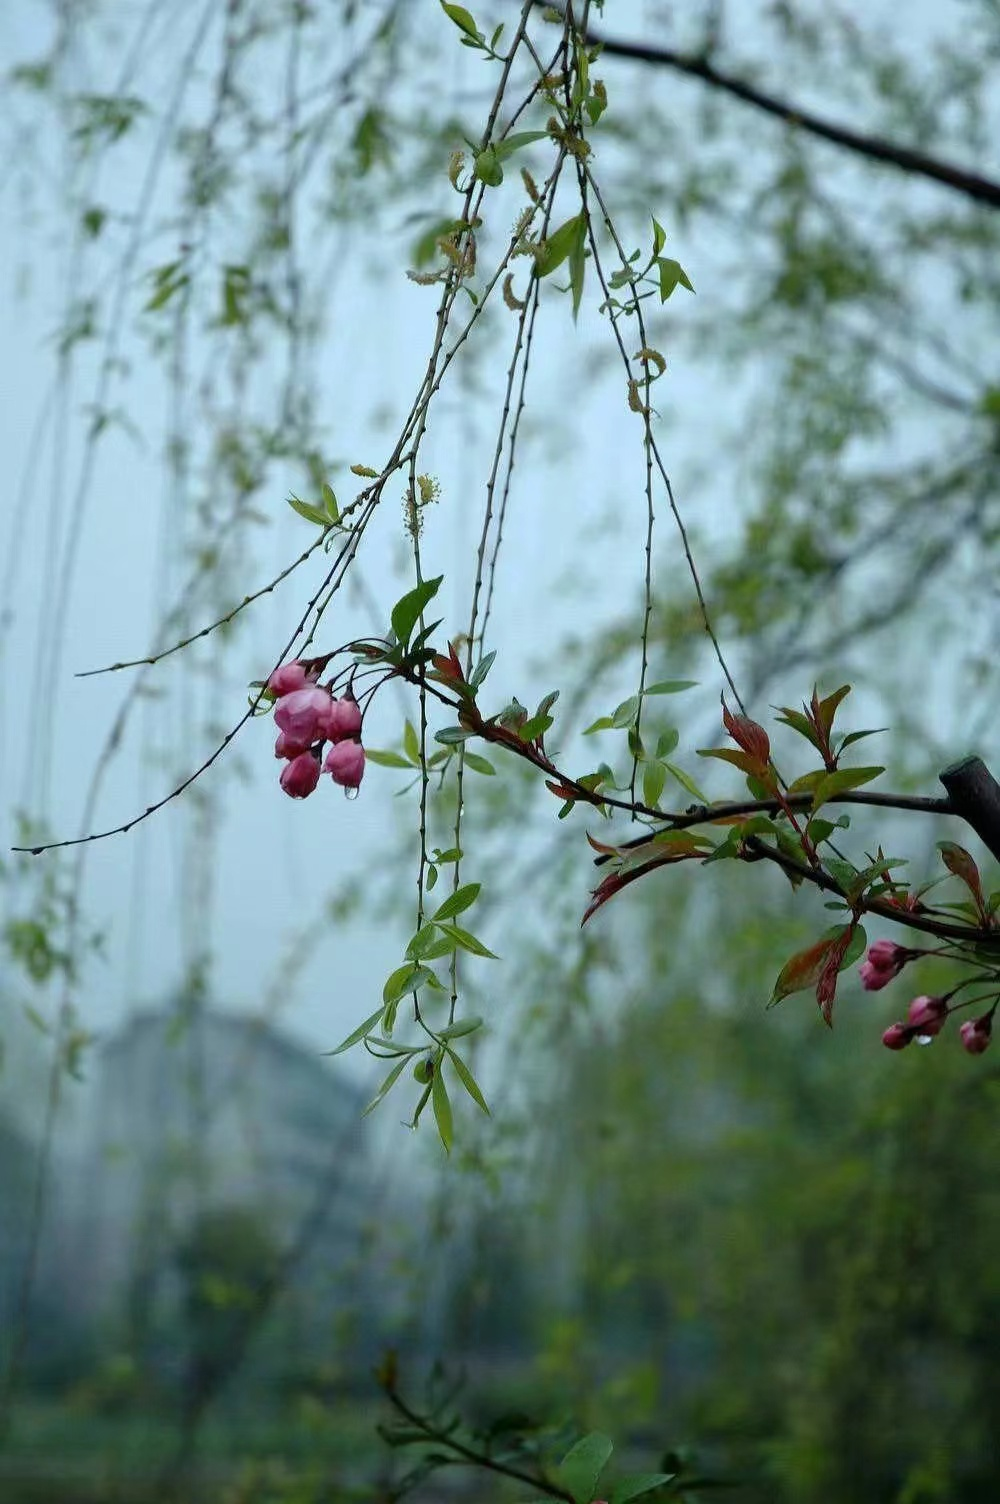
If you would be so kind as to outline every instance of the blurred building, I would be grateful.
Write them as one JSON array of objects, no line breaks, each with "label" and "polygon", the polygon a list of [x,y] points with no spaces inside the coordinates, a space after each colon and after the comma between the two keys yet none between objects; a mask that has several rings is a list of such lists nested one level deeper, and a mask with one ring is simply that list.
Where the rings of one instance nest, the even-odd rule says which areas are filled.
[{"label": "blurred building", "polygon": [[256,1350],[265,1327],[281,1326],[281,1351],[301,1357],[365,1339],[373,1263],[366,1255],[373,1190],[362,1093],[326,1062],[258,1019],[199,1008],[138,1014],[107,1040],[93,1064],[89,1123],[71,1150],[72,1174],[62,1176],[47,1272],[103,1345],[111,1343],[162,1370],[173,1371],[184,1361],[178,1334],[195,1318],[213,1323],[240,1344],[251,1327]]}]

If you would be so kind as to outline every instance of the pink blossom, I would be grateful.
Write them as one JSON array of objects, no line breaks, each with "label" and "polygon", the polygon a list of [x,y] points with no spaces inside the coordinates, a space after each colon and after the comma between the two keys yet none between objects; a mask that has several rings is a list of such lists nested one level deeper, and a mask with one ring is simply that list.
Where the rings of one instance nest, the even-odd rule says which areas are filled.
[{"label": "pink blossom", "polygon": [[989,1046],[991,1038],[992,1026],[992,1014],[987,1014],[975,1020],[969,1020],[962,1024],[959,1030],[962,1046],[968,1053],[977,1054],[983,1053]]},{"label": "pink blossom", "polygon": [[907,1025],[917,1034],[924,1037],[937,1035],[944,1026],[948,1015],[948,1005],[944,998],[921,995],[913,999],[908,1010]]},{"label": "pink blossom", "polygon": [[361,730],[362,718],[359,705],[353,697],[345,697],[341,699],[332,698],[326,719],[325,728],[327,737],[335,743],[357,736]]},{"label": "pink blossom", "polygon": [[311,741],[302,742],[291,738],[283,731],[278,734],[275,744],[275,757],[281,759],[291,759],[310,749]]},{"label": "pink blossom", "polygon": [[864,989],[873,991],[882,989],[900,972],[913,953],[908,949],[888,940],[882,940],[874,943],[868,948],[865,960],[859,969],[860,980]]},{"label": "pink blossom", "polygon": [[289,745],[293,743],[308,746],[326,735],[325,727],[330,705],[329,693],[315,685],[308,686],[288,693],[281,698],[275,710],[275,721],[279,728],[289,739]]},{"label": "pink blossom", "polygon": [[365,763],[364,749],[358,741],[349,740],[339,742],[333,745],[328,752],[324,764],[324,770],[332,774],[334,782],[346,788],[357,788],[362,780]]},{"label": "pink blossom", "polygon": [[296,659],[278,668],[270,675],[266,687],[276,696],[280,698],[307,686],[309,682],[309,677],[303,664]]},{"label": "pink blossom", "polygon": [[884,1031],[882,1038],[882,1043],[891,1050],[900,1050],[909,1045],[913,1037],[912,1031],[907,1026],[900,1022],[896,1022]]},{"label": "pink blossom", "polygon": [[292,798],[304,798],[313,792],[317,785],[320,775],[320,761],[310,753],[306,751],[288,762],[280,776],[281,787]]}]

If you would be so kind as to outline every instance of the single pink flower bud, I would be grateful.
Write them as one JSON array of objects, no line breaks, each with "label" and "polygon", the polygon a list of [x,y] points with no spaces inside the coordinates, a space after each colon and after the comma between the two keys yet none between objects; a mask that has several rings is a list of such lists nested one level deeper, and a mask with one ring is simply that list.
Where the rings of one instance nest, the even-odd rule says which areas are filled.
[{"label": "single pink flower bud", "polygon": [[332,774],[334,782],[346,788],[357,788],[362,780],[365,763],[365,755],[363,747],[356,741],[350,740],[336,743],[328,751],[324,764],[324,770]]},{"label": "single pink flower bud", "polygon": [[320,775],[320,761],[309,752],[304,752],[287,763],[280,776],[281,787],[292,798],[305,798],[313,792],[317,785]]},{"label": "single pink flower bud", "polygon": [[325,726],[330,704],[329,692],[314,685],[309,685],[285,695],[279,702],[274,713],[275,722],[281,731],[287,735],[289,742],[309,746],[315,741],[325,737]]},{"label": "single pink flower bud", "polygon": [[290,737],[284,732],[279,732],[275,745],[275,757],[281,759],[291,759],[310,749],[311,742],[301,742]]},{"label": "single pink flower bud", "polygon": [[962,1024],[959,1031],[963,1048],[969,1053],[976,1054],[981,1054],[988,1048],[991,1040],[992,1026],[992,1016],[988,1014],[974,1020],[969,1020]]},{"label": "single pink flower bud", "polygon": [[280,698],[305,687],[310,682],[305,667],[296,659],[287,664],[280,666],[270,676],[267,683],[268,689],[276,696]]},{"label": "single pink flower bud", "polygon": [[901,1050],[911,1043],[913,1036],[911,1030],[901,1022],[897,1022],[886,1029],[882,1036],[882,1044],[892,1050]]},{"label": "single pink flower bud", "polygon": [[358,736],[361,730],[362,720],[360,708],[356,700],[348,696],[341,699],[332,699],[326,720],[326,735],[334,743]]},{"label": "single pink flower bud", "polygon": [[868,948],[865,961],[860,965],[859,972],[862,987],[866,990],[880,990],[890,982],[902,969],[913,953],[906,948],[887,940],[882,940],[874,943]]},{"label": "single pink flower bud", "polygon": [[948,1015],[948,1004],[943,998],[922,995],[913,999],[908,1010],[907,1023],[909,1027],[922,1037],[930,1037],[938,1034],[944,1026]]}]

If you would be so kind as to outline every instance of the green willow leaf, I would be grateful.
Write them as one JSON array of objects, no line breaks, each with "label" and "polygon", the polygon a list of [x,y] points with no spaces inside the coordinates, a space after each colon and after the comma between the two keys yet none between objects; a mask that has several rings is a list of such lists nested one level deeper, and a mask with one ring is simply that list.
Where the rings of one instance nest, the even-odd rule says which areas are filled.
[{"label": "green willow leaf", "polygon": [[453,1051],[449,1049],[447,1053],[449,1059],[465,1090],[472,1099],[486,1115],[490,1115],[490,1109],[474,1077],[465,1062]]},{"label": "green willow leaf", "polygon": [[453,1142],[453,1122],[451,1106],[439,1061],[435,1067],[432,1084],[432,1105],[435,1119],[441,1140],[446,1152],[450,1153]]}]

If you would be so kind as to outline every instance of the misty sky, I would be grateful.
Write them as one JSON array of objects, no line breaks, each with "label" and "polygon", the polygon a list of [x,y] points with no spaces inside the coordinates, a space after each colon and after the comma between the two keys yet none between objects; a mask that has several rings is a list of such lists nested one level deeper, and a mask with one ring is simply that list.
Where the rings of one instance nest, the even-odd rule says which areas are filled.
[{"label": "misty sky", "polygon": [[[94,341],[78,346],[69,383],[56,383],[59,334],[70,293],[115,296],[98,245],[74,266],[57,204],[68,167],[58,130],[29,93],[19,92],[5,105],[4,135],[13,145],[0,198],[0,450],[6,458],[0,492],[3,580],[0,692],[0,839],[11,845],[17,809],[46,822],[56,837],[79,834],[89,781],[128,683],[125,674],[79,680],[78,671],[144,654],[185,576],[175,554],[185,530],[162,458],[170,397],[147,342],[127,335],[106,402],[122,419],[105,434],[84,486],[85,434],[100,363]],[[90,961],[78,1002],[86,1026],[106,1032],[131,1008],[165,1001],[203,947],[210,952],[211,994],[223,1006],[255,1010],[266,996],[273,1015],[316,1048],[329,1048],[375,1006],[409,932],[405,920],[378,915],[322,924],[324,902],[335,886],[359,878],[397,840],[400,775],[371,766],[356,802],[325,785],[308,801],[294,804],[279,791],[269,722],[253,723],[205,777],[220,798],[210,845],[193,809],[180,800],[132,832],[87,848],[84,899],[87,920],[107,933],[104,957]],[[613,374],[592,381],[586,363],[604,335],[593,315],[572,326],[565,301],[551,297],[534,369],[534,433],[519,466],[489,645],[500,650],[491,685],[498,706],[513,693],[528,701],[561,683],[553,652],[563,638],[616,618],[636,601],[642,584],[643,503],[639,430]],[[405,279],[409,227],[388,211],[376,266],[356,236],[341,234],[328,261],[328,337],[315,368],[314,391],[339,468],[332,477],[344,500],[351,496],[350,462],[381,463],[412,397],[430,347],[436,294]],[[101,793],[91,828],[119,824],[162,796],[212,749],[205,722],[225,731],[243,712],[247,682],[272,666],[317,575],[303,572],[258,605],[216,663],[211,643],[156,670]],[[452,631],[465,619],[494,407],[459,381],[444,390],[430,427],[427,462],[443,485],[422,544],[425,574],[445,573],[440,610]],[[677,361],[657,391],[682,508],[708,538],[724,529],[730,493],[695,468],[729,413],[729,393],[703,369]],[[336,642],[386,626],[390,605],[409,582],[398,486],[391,490],[362,550],[363,593],[345,591],[327,622]],[[311,529],[284,504],[290,481],[271,484],[255,501],[267,524],[249,529],[226,600],[264,583],[308,543]],[[150,137],[110,154],[92,197],[120,214],[143,192]],[[0,56],[30,60],[45,48],[50,21],[36,0],[11,0],[0,17]],[[434,16],[443,51],[439,87],[468,100],[485,66]],[[199,12],[187,3],[141,73],[138,90],[159,99],[156,68],[167,70]],[[416,701],[386,690],[365,729],[371,745],[394,745]],[[634,0],[607,8],[616,33],[665,35],[663,5]],[[170,258],[168,232],[136,255],[127,286],[126,319],[148,298],[148,270]],[[704,300],[713,298],[714,247],[680,239],[671,244]],[[608,63],[609,89],[640,93],[656,82],[640,71]],[[80,91],[108,88],[108,53],[93,47]],[[499,320],[486,337],[498,341],[481,375],[504,371],[510,342]],[[657,560],[673,560],[677,541],[663,520],[657,536]],[[413,837],[397,883],[412,890],[417,851]],[[204,391],[192,387],[183,418],[196,426]],[[503,921],[494,918],[483,937],[503,954]],[[168,165],[153,206],[165,213],[172,182]],[[132,7],[109,7],[124,39]],[[669,305],[673,319],[697,316],[682,300]],[[678,110],[691,108],[696,94],[678,88]],[[582,858],[581,909],[592,874]],[[504,963],[493,963],[499,1007]],[[350,1068],[372,1072],[361,1055]]]}]

